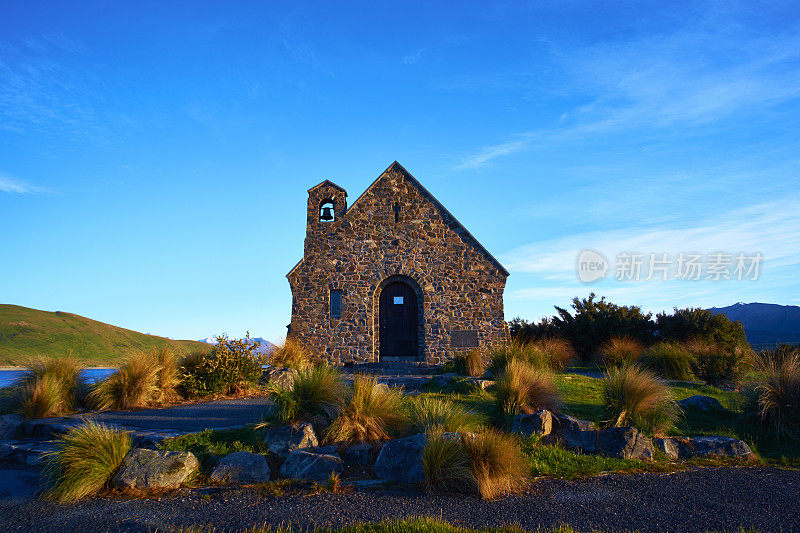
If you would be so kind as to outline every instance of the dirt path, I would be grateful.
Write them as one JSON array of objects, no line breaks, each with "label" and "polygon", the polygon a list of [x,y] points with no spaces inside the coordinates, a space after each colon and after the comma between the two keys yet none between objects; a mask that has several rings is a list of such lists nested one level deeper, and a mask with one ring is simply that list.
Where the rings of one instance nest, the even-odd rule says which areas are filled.
[{"label": "dirt path", "polygon": [[164,531],[176,526],[211,525],[221,530],[237,530],[263,524],[292,524],[305,527],[317,523],[337,525],[363,521],[377,521],[388,517],[433,516],[456,524],[478,526],[517,524],[529,530],[566,523],[580,530],[697,531],[736,531],[741,526],[763,531],[800,531],[800,508],[797,504],[800,491],[800,472],[770,468],[699,469],[672,474],[611,475],[579,481],[539,480],[525,493],[488,502],[472,497],[436,496],[406,491],[358,491],[342,494],[297,495],[274,498],[248,488],[194,489],[175,495],[145,500],[97,499],[66,506],[35,500],[7,499],[0,501],[0,518],[4,531]]}]

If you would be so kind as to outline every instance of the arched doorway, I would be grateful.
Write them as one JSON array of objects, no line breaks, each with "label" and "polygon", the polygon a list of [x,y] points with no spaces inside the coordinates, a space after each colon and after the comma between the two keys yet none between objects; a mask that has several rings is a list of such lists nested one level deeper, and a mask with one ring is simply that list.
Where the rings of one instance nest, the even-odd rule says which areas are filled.
[{"label": "arched doorway", "polygon": [[418,313],[417,298],[414,290],[410,285],[402,281],[392,281],[382,288],[379,299],[379,347],[381,359],[390,358],[418,358]]}]

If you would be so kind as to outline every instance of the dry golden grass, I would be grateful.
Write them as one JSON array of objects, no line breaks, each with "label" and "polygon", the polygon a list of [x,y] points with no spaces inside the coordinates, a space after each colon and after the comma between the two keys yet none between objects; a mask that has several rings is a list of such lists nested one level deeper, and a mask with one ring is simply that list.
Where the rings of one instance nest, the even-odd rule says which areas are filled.
[{"label": "dry golden grass", "polygon": [[522,413],[529,414],[544,409],[556,412],[560,410],[561,400],[551,372],[545,369],[539,369],[529,364],[519,360],[511,360],[507,365],[505,371],[496,382],[495,388],[496,404],[497,410],[507,416],[511,416]]},{"label": "dry golden grass", "polygon": [[291,339],[286,339],[283,344],[277,347],[269,356],[269,364],[278,367],[294,368],[300,370],[318,363],[318,358],[308,349],[298,342]]},{"label": "dry golden grass", "polygon": [[410,399],[408,403],[409,431],[415,433],[456,432],[472,428],[475,424],[474,417],[458,405],[446,400],[424,395]]},{"label": "dry golden grass", "polygon": [[425,489],[434,493],[465,493],[474,492],[476,487],[469,460],[460,436],[454,435],[444,435],[438,431],[427,434],[427,441],[422,456]]},{"label": "dry golden grass", "polygon": [[603,364],[609,369],[635,363],[641,356],[644,350],[644,346],[636,340],[629,337],[614,336],[602,345],[600,349]]},{"label": "dry golden grass", "polygon": [[759,369],[763,377],[763,381],[749,391],[747,395],[750,401],[749,411],[757,417],[762,423],[771,427],[778,436],[800,436],[800,358],[792,355],[778,360],[766,359],[761,362]]},{"label": "dry golden grass", "polygon": [[464,354],[456,356],[454,359],[455,369],[458,374],[475,377],[480,377],[485,373],[488,363],[487,358],[483,350],[476,348]]},{"label": "dry golden grass", "polygon": [[463,434],[462,440],[469,462],[472,475],[478,491],[484,499],[491,499],[520,489],[527,483],[529,468],[528,461],[522,452],[516,439],[511,435],[492,429],[488,429],[474,434]]},{"label": "dry golden grass", "polygon": [[407,425],[407,418],[404,407],[402,390],[377,383],[374,377],[358,376],[354,380],[352,393],[349,399],[328,429],[326,436],[327,441],[337,443],[375,443],[389,438]]},{"label": "dry golden grass", "polygon": [[275,402],[277,409],[277,416],[282,422],[289,423],[301,420],[307,420],[315,423],[315,427],[325,425],[335,419],[347,396],[347,392],[339,372],[334,368],[328,365],[320,365],[299,370],[290,387],[285,387],[279,384],[271,384],[268,388],[268,394]]},{"label": "dry golden grass", "polygon": [[51,417],[66,414],[74,410],[78,403],[77,397],[83,385],[80,375],[82,368],[79,362],[68,354],[64,357],[44,357],[36,358],[30,361],[23,376],[17,380],[14,386],[17,402],[21,411],[26,417],[33,418]]},{"label": "dry golden grass", "polygon": [[98,409],[102,410],[115,409],[131,409],[144,407],[157,398],[159,391],[159,374],[162,368],[151,353],[140,352],[131,356],[118,370],[103,381],[96,384],[88,396],[88,401]]},{"label": "dry golden grass", "polygon": [[533,345],[543,352],[548,362],[548,366],[553,369],[563,369],[575,356],[575,352],[571,344],[565,339],[557,337],[550,337],[533,341]]},{"label": "dry golden grass", "polygon": [[75,501],[95,493],[105,487],[110,478],[122,462],[131,447],[131,439],[128,433],[119,431],[92,421],[87,421],[81,426],[72,429],[58,439],[58,450],[47,457],[47,470],[52,484],[46,495],[60,502],[68,502]]},{"label": "dry golden grass", "polygon": [[610,418],[609,423],[614,426],[632,426],[650,434],[661,434],[670,428],[676,421],[680,413],[672,398],[668,387],[651,372],[633,365],[627,365],[613,370],[606,376],[603,386],[603,393],[605,409]]},{"label": "dry golden grass", "polygon": [[160,368],[158,372],[156,381],[157,389],[155,396],[155,401],[162,404],[176,400],[179,396],[176,390],[181,381],[178,365],[178,355],[174,348],[168,345],[150,349],[149,355]]}]

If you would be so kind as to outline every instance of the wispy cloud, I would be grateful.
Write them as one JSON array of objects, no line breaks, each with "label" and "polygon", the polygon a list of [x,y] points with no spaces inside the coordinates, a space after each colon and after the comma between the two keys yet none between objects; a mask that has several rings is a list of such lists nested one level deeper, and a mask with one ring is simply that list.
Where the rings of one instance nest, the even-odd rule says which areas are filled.
[{"label": "wispy cloud", "polygon": [[582,102],[567,108],[549,128],[520,133],[478,149],[462,158],[456,169],[469,169],[487,166],[495,159],[514,154],[532,147],[534,139],[560,141],[639,129],[647,130],[651,134],[693,134],[693,129],[741,114],[768,113],[773,106],[800,97],[800,44],[795,31],[755,38],[733,24],[721,31],[703,32],[695,27],[691,28],[680,28],[667,35],[650,35],[623,42],[602,43],[584,47],[553,46],[552,59],[564,80],[558,91]]},{"label": "wispy cloud", "polygon": [[51,192],[47,188],[39,187],[10,176],[6,174],[0,173],[0,192],[15,194],[30,194]]}]

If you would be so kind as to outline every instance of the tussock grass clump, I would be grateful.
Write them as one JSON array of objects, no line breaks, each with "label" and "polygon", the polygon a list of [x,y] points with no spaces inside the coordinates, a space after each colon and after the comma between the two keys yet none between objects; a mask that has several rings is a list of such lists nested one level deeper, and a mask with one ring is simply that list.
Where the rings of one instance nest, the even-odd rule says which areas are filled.
[{"label": "tussock grass clump", "polygon": [[99,423],[88,421],[80,426],[72,429],[58,439],[59,449],[47,457],[47,470],[50,475],[51,486],[46,495],[60,502],[68,502],[75,501],[95,493],[105,487],[111,477],[131,448],[131,438],[127,432],[121,432]]},{"label": "tussock grass clump", "polygon": [[297,341],[287,338],[284,343],[277,347],[269,356],[269,364],[278,367],[294,368],[299,370],[313,365],[319,362],[312,352]]},{"label": "tussock grass clump", "polygon": [[354,380],[352,393],[339,414],[328,429],[326,439],[331,442],[354,443],[373,443],[390,438],[392,434],[402,429],[407,423],[404,407],[402,390],[377,383],[374,377],[358,376]]},{"label": "tussock grass clump", "polygon": [[25,373],[17,380],[14,386],[20,411],[28,418],[41,418],[62,415],[74,410],[78,403],[78,396],[84,384],[80,376],[82,368],[79,362],[70,355],[63,357],[41,358],[34,359],[27,365]]},{"label": "tussock grass clump", "polygon": [[748,365],[748,355],[745,349],[738,346],[728,349],[719,344],[696,338],[684,343],[684,349],[694,357],[693,370],[697,378],[711,384],[718,384],[735,381]]},{"label": "tussock grass clump", "polygon": [[633,426],[648,434],[662,434],[674,424],[679,416],[680,410],[673,401],[668,387],[649,371],[633,365],[618,368],[607,374],[603,384],[603,398],[605,410],[609,418],[610,426]]},{"label": "tussock grass clump", "polygon": [[772,428],[778,437],[787,436],[800,437],[800,357],[789,356],[776,360],[764,359],[759,369],[763,378],[762,382],[746,390],[746,396],[747,400],[746,411],[757,418],[761,423]]},{"label": "tussock grass clump", "polygon": [[520,489],[527,481],[529,467],[516,439],[512,436],[498,431],[489,429],[475,434],[463,434],[462,440],[470,465],[471,472],[479,493],[484,499],[491,499]]},{"label": "tussock grass clump", "polygon": [[603,364],[608,368],[614,368],[635,363],[640,357],[644,350],[643,345],[634,339],[627,337],[614,336],[602,345],[600,349]]},{"label": "tussock grass clump", "polygon": [[533,342],[532,344],[545,354],[547,365],[550,369],[558,370],[562,369],[576,356],[575,351],[571,344],[565,339],[558,337],[548,337]]},{"label": "tussock grass clump", "polygon": [[346,389],[339,372],[328,364],[299,370],[290,387],[284,387],[278,384],[271,384],[268,388],[269,395],[275,402],[277,409],[277,418],[284,423],[289,423],[302,420],[325,423],[334,419],[342,405],[346,396]]},{"label": "tussock grass clump", "polygon": [[159,375],[162,369],[153,353],[140,352],[133,355],[115,372],[103,381],[96,384],[88,396],[88,401],[98,409],[103,410],[133,409],[143,407],[155,399],[159,392]]},{"label": "tussock grass clump", "polygon": [[652,370],[664,378],[675,380],[690,380],[694,377],[692,369],[696,361],[696,357],[679,344],[662,342],[652,346],[645,351],[641,358],[641,363],[646,367]]},{"label": "tussock grass clump", "polygon": [[508,363],[505,371],[496,382],[495,389],[497,411],[507,417],[522,413],[529,414],[544,409],[556,412],[560,409],[561,403],[560,397],[551,372],[544,369],[540,369],[518,360],[513,360]]},{"label": "tussock grass clump", "polygon": [[496,377],[504,373],[509,361],[521,361],[533,367],[541,369],[563,369],[575,355],[574,350],[569,342],[561,338],[553,337],[527,342],[514,340],[497,344],[490,348],[488,371]]},{"label": "tussock grass clump", "polygon": [[181,382],[178,364],[178,355],[174,348],[168,345],[151,349],[149,354],[160,369],[157,374],[156,384],[157,390],[154,396],[157,403],[166,403],[174,400],[179,396],[176,390]]},{"label": "tussock grass clump", "polygon": [[467,493],[476,491],[476,484],[470,467],[470,463],[460,436],[454,435],[444,435],[439,431],[435,431],[427,435],[427,441],[422,455],[422,459],[425,482],[425,487],[428,491],[436,493]]},{"label": "tussock grass clump", "polygon": [[457,432],[474,427],[475,421],[472,415],[459,406],[447,400],[426,396],[422,396],[411,399],[408,403],[408,412],[409,432],[414,433]]},{"label": "tussock grass clump", "polygon": [[458,374],[466,376],[479,377],[485,373],[487,366],[487,362],[486,357],[483,351],[479,349],[474,349],[462,355],[459,355],[454,358],[454,362],[455,370]]},{"label": "tussock grass clump", "polygon": [[517,442],[512,436],[493,430],[486,430],[479,433],[471,433],[456,435],[437,432],[430,434],[423,452],[423,466],[426,488],[432,492],[465,493],[479,493],[484,499],[491,499],[518,489],[523,486],[527,478],[527,463]]}]

